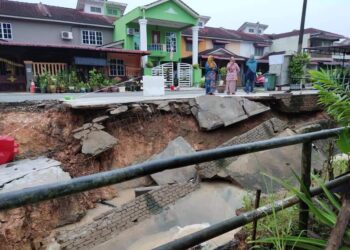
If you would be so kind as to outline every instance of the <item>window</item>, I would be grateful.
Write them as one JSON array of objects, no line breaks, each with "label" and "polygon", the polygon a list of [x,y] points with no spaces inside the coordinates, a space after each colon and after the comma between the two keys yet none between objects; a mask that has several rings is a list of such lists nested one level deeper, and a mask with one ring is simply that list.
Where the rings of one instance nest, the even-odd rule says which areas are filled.
[{"label": "window", "polygon": [[213,47],[214,49],[225,48],[225,44],[219,43],[213,43]]},{"label": "window", "polygon": [[261,34],[262,32],[261,28],[260,30],[259,28],[258,33]]},{"label": "window", "polygon": [[255,47],[255,56],[263,56],[264,48],[262,47]]},{"label": "window", "polygon": [[115,59],[111,59],[110,62],[110,76],[125,76],[125,69],[124,62],[123,60]]},{"label": "window", "polygon": [[177,44],[176,33],[174,32],[166,32],[166,51],[169,52],[177,52]]},{"label": "window", "polygon": [[192,42],[186,41],[186,51],[187,51],[191,52],[193,50],[193,46]]},{"label": "window", "polygon": [[12,35],[12,27],[10,23],[0,23],[0,39],[4,39],[11,40],[13,38]]},{"label": "window", "polygon": [[83,30],[82,33],[82,42],[83,44],[96,45],[102,45],[103,43],[103,41],[102,32],[96,31]]},{"label": "window", "polygon": [[102,9],[99,7],[91,6],[90,8],[90,12],[97,13],[102,13]]},{"label": "window", "polygon": [[251,29],[247,30],[251,33],[254,33],[254,29],[249,28]]},{"label": "window", "polygon": [[107,8],[107,13],[108,15],[119,16],[119,10],[116,8]]}]

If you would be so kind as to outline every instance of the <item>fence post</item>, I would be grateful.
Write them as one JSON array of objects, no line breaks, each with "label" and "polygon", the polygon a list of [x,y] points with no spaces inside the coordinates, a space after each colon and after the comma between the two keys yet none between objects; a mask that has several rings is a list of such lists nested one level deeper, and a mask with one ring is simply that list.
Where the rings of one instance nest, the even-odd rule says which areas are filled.
[{"label": "fence post", "polygon": [[[306,190],[301,185],[299,190],[309,196],[310,189],[311,183],[311,162],[312,146],[312,142],[304,142],[302,148],[302,154],[301,175],[301,180],[303,185],[305,186]],[[305,234],[308,228],[309,210],[307,204],[301,201],[299,207],[300,205],[299,216],[299,230],[302,231],[306,231],[302,234]]]}]

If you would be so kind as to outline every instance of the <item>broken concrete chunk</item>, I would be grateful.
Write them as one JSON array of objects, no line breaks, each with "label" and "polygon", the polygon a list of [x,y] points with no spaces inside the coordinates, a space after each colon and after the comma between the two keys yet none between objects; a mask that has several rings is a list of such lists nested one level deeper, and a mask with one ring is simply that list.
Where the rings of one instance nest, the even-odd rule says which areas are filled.
[{"label": "broken concrete chunk", "polygon": [[104,121],[108,119],[110,117],[108,116],[101,116],[99,117],[98,117],[92,120],[94,121],[91,122],[95,123],[99,123]]},{"label": "broken concrete chunk", "polygon": [[102,130],[106,128],[102,125],[97,123],[96,123],[93,125],[93,129],[94,128],[98,130]]},{"label": "broken concrete chunk", "polygon": [[249,117],[258,114],[265,112],[269,110],[270,110],[270,108],[260,103],[251,101],[247,99],[241,98],[240,97],[240,102],[243,106],[245,112]]},{"label": "broken concrete chunk", "polygon": [[83,127],[79,127],[79,128],[72,130],[72,133],[76,133],[81,131],[85,129]]},{"label": "broken concrete chunk", "polygon": [[[197,175],[197,172],[194,165],[193,165],[182,168],[178,168],[164,171],[151,175],[151,178],[159,185],[164,185],[176,183],[186,183],[192,179],[195,179]],[[161,159],[175,156],[186,155],[195,152],[195,151],[187,141],[183,137],[179,137],[174,140],[170,142],[165,150],[159,154],[152,157],[151,160]]]},{"label": "broken concrete chunk", "polygon": [[117,142],[117,139],[104,131],[99,130],[101,131],[93,131],[89,133],[86,137],[84,137],[81,143],[82,145],[82,153],[92,155],[97,155],[107,150],[112,148]]},{"label": "broken concrete chunk", "polygon": [[87,123],[85,124],[84,124],[82,128],[85,130],[86,129],[87,129],[91,128],[93,124],[91,123]]},{"label": "broken concrete chunk", "polygon": [[118,115],[123,113],[127,111],[128,110],[128,106],[124,105],[122,106],[121,106],[111,111],[110,112],[111,115]]},{"label": "broken concrete chunk", "polygon": [[65,172],[61,169],[61,163],[57,161],[43,157],[35,159],[28,159],[6,164],[0,166],[0,193],[8,192],[36,186],[41,185],[59,182],[71,179],[69,173]]},{"label": "broken concrete chunk", "polygon": [[162,111],[169,112],[171,111],[171,106],[170,108],[169,102],[165,101],[163,102],[162,102],[159,104],[157,109]]},{"label": "broken concrete chunk", "polygon": [[74,134],[73,136],[74,138],[79,140],[86,136],[86,135],[90,133],[90,130],[83,130],[79,132]]},{"label": "broken concrete chunk", "polygon": [[217,115],[216,114],[205,111],[199,111],[196,117],[198,122],[201,129],[207,131],[214,130],[225,125],[224,121]]},{"label": "broken concrete chunk", "polygon": [[[216,96],[200,96],[195,99],[200,113],[204,111],[204,117],[210,116],[210,120],[215,124],[224,123],[223,126],[228,126],[236,123],[246,119],[251,116],[264,112],[270,109],[269,108],[260,103],[256,103],[240,97],[236,97],[224,98]],[[206,127],[200,127],[205,130],[210,130],[220,127],[218,126],[208,126]],[[196,115],[197,120],[202,116]],[[218,118],[215,122],[214,118]],[[197,121],[199,122],[201,126],[201,122]],[[211,114],[211,116],[207,114]]]}]

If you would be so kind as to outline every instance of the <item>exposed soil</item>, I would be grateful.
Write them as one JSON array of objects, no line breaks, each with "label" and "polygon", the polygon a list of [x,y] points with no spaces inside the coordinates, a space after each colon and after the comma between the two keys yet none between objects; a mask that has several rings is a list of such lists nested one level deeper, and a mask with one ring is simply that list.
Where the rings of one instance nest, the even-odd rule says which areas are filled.
[{"label": "exposed soil", "polygon": [[[169,142],[179,136],[184,137],[192,146],[196,150],[200,150],[214,148],[235,136],[246,132],[272,117],[276,117],[286,121],[292,127],[299,124],[328,118],[322,112],[290,116],[270,111],[229,127],[210,132],[200,131],[194,117],[178,114],[166,114],[160,113],[150,116],[136,115],[123,117],[107,123],[105,129],[119,140],[115,148],[97,157],[91,157],[81,154],[80,142],[72,137],[72,130],[82,126],[85,122],[89,122],[98,115],[104,114],[105,110],[80,112],[67,110],[57,103],[50,103],[12,106],[0,106],[0,135],[12,135],[20,145],[20,153],[16,159],[40,156],[44,155],[62,162],[62,167],[73,177],[81,176],[108,170],[112,168],[119,168],[147,160],[153,155],[163,150]],[[69,197],[43,202],[39,204],[11,210],[0,213],[0,249],[39,249],[43,247],[45,237],[55,228],[64,224],[71,223],[81,218],[88,209],[94,207],[94,203],[100,200],[111,199],[117,195],[113,186]]]}]

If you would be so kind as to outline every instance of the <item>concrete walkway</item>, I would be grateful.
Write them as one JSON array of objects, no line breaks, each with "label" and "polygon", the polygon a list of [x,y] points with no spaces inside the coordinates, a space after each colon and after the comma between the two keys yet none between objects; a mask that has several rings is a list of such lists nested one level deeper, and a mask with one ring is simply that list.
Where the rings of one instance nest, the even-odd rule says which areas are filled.
[{"label": "concrete walkway", "polygon": [[[204,89],[185,89],[187,90],[175,91],[166,91],[164,96],[148,97],[144,97],[142,92],[109,93],[73,93],[51,94],[41,94],[19,93],[0,93],[0,103],[17,103],[27,101],[34,101],[55,100],[62,101],[70,107],[75,109],[84,108],[95,108],[104,107],[116,104],[127,103],[132,103],[152,101],[156,101],[180,99],[188,99],[195,98],[199,96],[205,95]],[[264,91],[258,88],[256,93],[247,94],[242,90],[240,88],[234,96],[245,97],[252,99],[268,99],[276,95],[284,94],[286,91]],[[293,91],[292,95],[304,95],[317,94],[317,90],[305,90],[301,91]],[[217,96],[227,97],[226,94],[217,94]],[[68,98],[72,100],[64,100]]]}]

